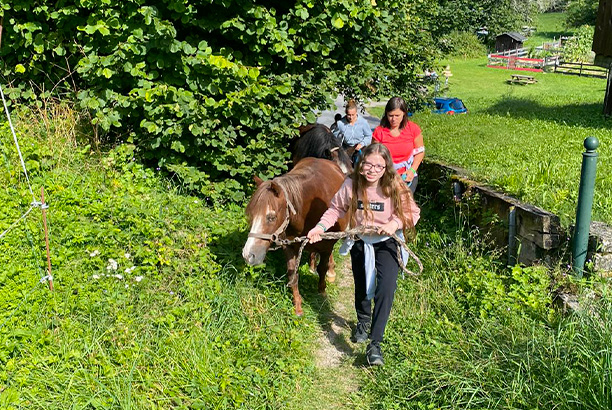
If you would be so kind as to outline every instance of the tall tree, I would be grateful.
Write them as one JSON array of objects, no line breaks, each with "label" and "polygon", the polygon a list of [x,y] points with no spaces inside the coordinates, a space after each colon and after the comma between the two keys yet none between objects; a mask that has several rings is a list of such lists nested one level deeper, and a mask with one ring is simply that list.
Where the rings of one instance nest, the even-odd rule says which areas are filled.
[{"label": "tall tree", "polygon": [[517,30],[522,26],[530,24],[537,10],[537,2],[533,0],[438,0],[437,14],[431,18],[431,30],[437,38],[455,31],[461,31],[476,32],[479,28],[484,27],[488,29],[491,38],[506,31]]},{"label": "tall tree", "polygon": [[570,0],[567,5],[566,10],[566,21],[569,27],[578,27],[585,25],[595,26],[599,4],[599,0]]}]

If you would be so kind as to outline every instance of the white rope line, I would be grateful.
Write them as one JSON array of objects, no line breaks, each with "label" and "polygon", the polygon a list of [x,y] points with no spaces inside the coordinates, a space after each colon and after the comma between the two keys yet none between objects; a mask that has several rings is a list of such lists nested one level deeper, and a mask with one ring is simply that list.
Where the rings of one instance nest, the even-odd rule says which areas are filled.
[{"label": "white rope line", "polygon": [[[36,200],[31,184],[23,156],[18,141],[16,134],[10,115],[3,91],[0,85],[0,94],[14,141],[26,179],[29,191],[32,197],[32,201],[28,210],[5,230],[0,235],[1,240],[7,233],[28,216],[31,211],[36,208],[47,209],[48,205]],[[0,331],[4,328],[7,323],[13,318],[15,314],[25,303],[40,284],[53,280],[52,276],[48,271],[45,276],[45,272],[38,266],[38,270],[42,273],[38,281],[32,286],[24,297],[10,314],[0,325]],[[32,252],[34,253],[35,261],[39,259],[29,231],[26,224],[26,233],[32,247]]]},{"label": "white rope line", "polygon": [[42,202],[38,201],[34,201],[30,204],[30,208],[17,220],[12,224],[6,230],[0,234],[0,239],[1,239],[13,228],[22,220],[35,208],[47,209],[49,208],[48,204],[43,204]]},{"label": "white rope line", "polygon": [[0,85],[0,93],[9,124],[19,156],[21,163],[27,182],[29,190],[32,196],[33,201],[35,201],[35,197],[32,189],[27,171],[23,157],[17,138],[11,119],[10,115],[3,91]]}]

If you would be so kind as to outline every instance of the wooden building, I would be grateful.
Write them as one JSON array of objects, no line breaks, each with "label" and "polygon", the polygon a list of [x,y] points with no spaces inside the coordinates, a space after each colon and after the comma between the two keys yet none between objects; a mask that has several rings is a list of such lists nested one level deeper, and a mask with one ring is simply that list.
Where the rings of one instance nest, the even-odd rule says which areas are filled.
[{"label": "wooden building", "polygon": [[592,48],[596,55],[594,63],[597,65],[608,68],[608,78],[604,103],[604,107],[603,111],[605,115],[612,115],[612,0],[600,0]]},{"label": "wooden building", "polygon": [[495,48],[496,52],[501,52],[518,49],[523,47],[523,43],[528,39],[518,32],[507,32],[501,34],[496,37],[496,43]]}]

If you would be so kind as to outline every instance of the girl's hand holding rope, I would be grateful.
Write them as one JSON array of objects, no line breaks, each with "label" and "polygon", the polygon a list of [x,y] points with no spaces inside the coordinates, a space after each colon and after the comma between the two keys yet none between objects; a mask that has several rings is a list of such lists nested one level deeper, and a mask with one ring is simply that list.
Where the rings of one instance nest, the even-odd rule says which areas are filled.
[{"label": "girl's hand holding rope", "polygon": [[324,239],[332,239],[336,240],[348,237],[356,238],[361,234],[370,235],[381,234],[382,229],[391,229],[392,233],[387,235],[393,238],[398,245],[398,260],[401,260],[401,252],[400,247],[407,251],[410,256],[415,260],[419,268],[419,273],[410,272],[402,263],[400,268],[406,273],[413,276],[420,274],[423,270],[423,266],[420,260],[414,252],[409,248],[405,242],[395,234],[395,227],[399,228],[397,222],[393,220],[379,228],[363,226],[342,232],[325,232],[322,226],[318,225],[311,229],[305,237],[297,237],[291,240],[285,240],[282,246],[297,242],[301,242],[298,254],[298,261],[301,260],[301,255],[303,250],[307,243],[314,243]]},{"label": "girl's hand holding rope", "polygon": [[322,239],[320,235],[326,231],[319,225],[317,225],[309,231],[306,235],[310,243],[314,243],[318,242]]},{"label": "girl's hand holding rope", "polygon": [[399,229],[399,225],[396,221],[392,219],[392,220],[388,222],[377,228],[376,228],[378,233],[383,235],[392,236],[393,236],[398,229]]}]

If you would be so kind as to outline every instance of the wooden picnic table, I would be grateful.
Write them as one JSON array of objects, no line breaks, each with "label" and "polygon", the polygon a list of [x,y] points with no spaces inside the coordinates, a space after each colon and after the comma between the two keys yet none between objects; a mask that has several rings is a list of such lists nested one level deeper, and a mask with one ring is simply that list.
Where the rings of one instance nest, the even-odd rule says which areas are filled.
[{"label": "wooden picnic table", "polygon": [[506,81],[512,84],[530,84],[537,83],[537,81],[534,76],[526,75],[512,74],[510,79]]}]

